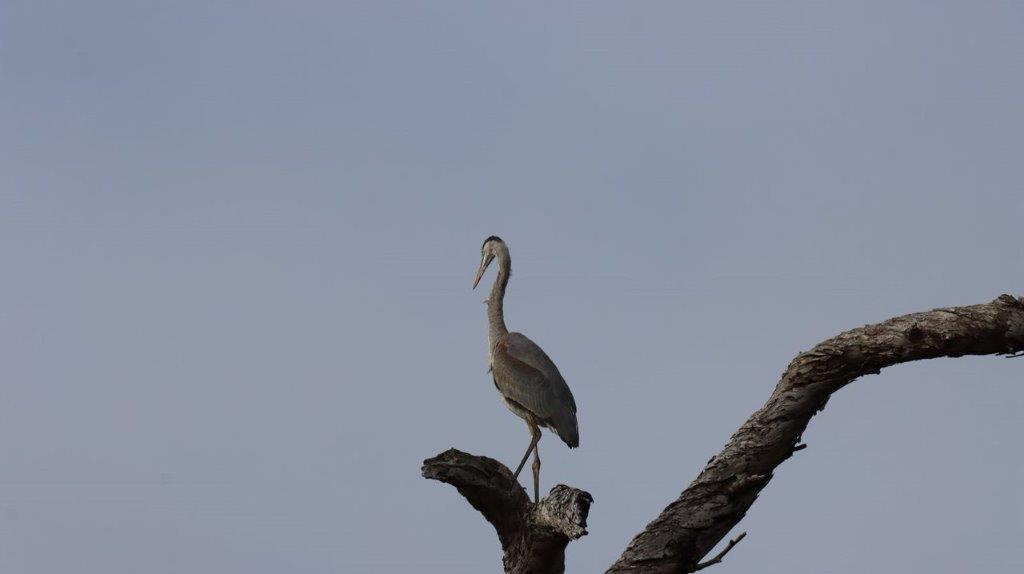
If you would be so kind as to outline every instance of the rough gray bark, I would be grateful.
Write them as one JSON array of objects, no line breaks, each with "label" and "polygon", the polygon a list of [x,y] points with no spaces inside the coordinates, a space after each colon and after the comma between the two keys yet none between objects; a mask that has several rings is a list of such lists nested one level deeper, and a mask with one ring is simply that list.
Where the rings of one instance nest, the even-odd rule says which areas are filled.
[{"label": "rough gray bark", "polygon": [[[882,368],[899,363],[941,357],[1024,353],[1024,300],[1006,294],[989,303],[965,307],[944,308],[899,317],[847,331],[821,343],[793,359],[766,404],[746,421],[685,491],[635,537],[608,573],[690,573],[719,561],[741,536],[714,558],[704,563],[699,562],[743,517],[772,476],[775,468],[803,447],[799,441],[810,419],[825,407],[830,395],[862,375],[879,373]],[[573,493],[568,504],[553,503],[554,515],[575,517],[551,522],[540,519],[540,508],[532,508],[525,491],[512,480],[509,470],[496,461],[451,450],[425,462],[424,476],[452,483],[497,528],[505,553],[505,572],[563,572],[565,544],[583,534],[591,495],[562,486],[554,488]],[[558,534],[531,535],[534,528]],[[574,524],[567,530],[554,524]],[[447,467],[441,459],[452,461]],[[548,542],[554,536],[559,543]]]},{"label": "rough gray bark", "polygon": [[967,355],[1010,354],[1024,350],[1024,301],[1005,294],[990,303],[966,307],[946,308],[907,315],[844,332],[797,356],[790,364],[768,401],[735,433],[722,451],[711,460],[693,483],[631,542],[608,573],[640,572],[651,573],[688,572],[737,524],[772,477],[774,469],[793,454],[811,417],[825,407],[830,395],[862,375],[878,373],[883,367],[916,360]]},{"label": "rough gray bark", "polygon": [[592,498],[588,492],[558,484],[538,504],[534,504],[508,468],[492,458],[474,456],[451,448],[435,457],[425,460],[422,470],[423,477],[451,484],[495,527],[504,553],[503,561],[505,572],[518,574],[547,573],[558,574],[564,572],[564,551],[569,541],[587,535],[586,522]]}]

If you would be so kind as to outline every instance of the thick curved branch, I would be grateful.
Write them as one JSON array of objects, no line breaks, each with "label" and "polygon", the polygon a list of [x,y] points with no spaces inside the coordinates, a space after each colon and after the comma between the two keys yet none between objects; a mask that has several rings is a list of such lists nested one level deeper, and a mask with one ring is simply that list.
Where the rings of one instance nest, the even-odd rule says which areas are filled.
[{"label": "thick curved branch", "polygon": [[1024,351],[1024,300],[1004,294],[990,303],[966,307],[946,308],[907,315],[844,332],[797,356],[790,364],[766,404],[746,421],[720,453],[712,458],[694,482],[631,542],[608,573],[642,572],[647,573],[693,572],[699,562],[742,518],[771,478],[774,469],[799,449],[800,438],[812,416],[824,408],[831,394],[864,374],[877,374],[883,367],[916,360],[969,355],[1012,354]]},{"label": "thick curved branch", "polygon": [[495,528],[504,552],[504,566],[506,573],[564,573],[564,550],[568,543],[587,534],[586,523],[592,498],[587,492],[562,485],[555,486],[545,498],[535,505],[507,467],[494,459],[476,456],[452,449],[424,461],[422,472],[424,477],[453,485]]}]

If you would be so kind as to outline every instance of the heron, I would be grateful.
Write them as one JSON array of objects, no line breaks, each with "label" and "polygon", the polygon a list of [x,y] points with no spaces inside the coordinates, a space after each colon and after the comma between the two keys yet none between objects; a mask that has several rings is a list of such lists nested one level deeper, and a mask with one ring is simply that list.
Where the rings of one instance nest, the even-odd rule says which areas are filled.
[{"label": "heron", "polygon": [[532,451],[534,455],[533,469],[534,503],[539,503],[539,474],[540,470],[539,445],[542,427],[554,432],[571,449],[579,446],[577,410],[573,394],[554,363],[538,345],[521,333],[508,331],[504,320],[503,300],[511,272],[511,261],[507,244],[497,236],[489,236],[481,246],[481,260],[473,285],[474,290],[492,261],[497,260],[499,269],[489,297],[485,302],[487,306],[489,353],[489,365],[494,384],[507,408],[525,421],[531,434],[529,446],[514,474],[516,481]]}]

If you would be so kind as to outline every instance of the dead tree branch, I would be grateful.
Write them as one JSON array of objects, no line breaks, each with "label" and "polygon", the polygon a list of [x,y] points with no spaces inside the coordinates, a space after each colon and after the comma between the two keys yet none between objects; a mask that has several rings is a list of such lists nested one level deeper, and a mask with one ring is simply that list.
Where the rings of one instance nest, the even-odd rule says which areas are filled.
[{"label": "dead tree branch", "polygon": [[853,329],[825,341],[794,358],[765,405],[747,420],[718,455],[712,458],[694,482],[631,542],[608,573],[665,573],[692,572],[703,557],[740,521],[771,478],[774,469],[793,454],[811,417],[824,408],[831,394],[863,375],[879,373],[883,367],[916,360],[969,355],[1014,354],[1024,350],[1024,300],[1004,294],[990,303],[965,307],[945,308],[893,318],[881,323]]},{"label": "dead tree branch", "polygon": [[453,449],[449,450],[425,461],[421,472],[425,478],[437,480],[453,485],[495,528],[504,553],[503,561],[505,571],[510,573],[531,574],[564,573],[564,550],[568,543],[587,534],[586,523],[592,498],[588,492],[562,485],[555,486],[536,506],[506,466],[491,458],[475,456]]},{"label": "dead tree branch", "polygon": [[[607,573],[690,573],[718,563],[746,534],[741,534],[709,561],[700,562],[744,516],[780,464],[806,446],[799,441],[811,418],[823,409],[832,394],[862,375],[879,373],[882,368],[909,361],[969,355],[998,355],[1019,356],[1024,354],[1024,300],[1005,294],[990,303],[910,314],[847,331],[821,343],[793,359],[765,405],[752,415],[682,494],[634,538]],[[504,571],[519,573],[560,573],[564,571],[564,550],[569,541],[586,535],[586,519],[592,499],[588,493],[559,484],[537,506],[531,503],[527,494],[504,465],[492,459],[474,456],[452,449],[423,462],[422,476],[451,484],[495,527],[504,552]]]}]

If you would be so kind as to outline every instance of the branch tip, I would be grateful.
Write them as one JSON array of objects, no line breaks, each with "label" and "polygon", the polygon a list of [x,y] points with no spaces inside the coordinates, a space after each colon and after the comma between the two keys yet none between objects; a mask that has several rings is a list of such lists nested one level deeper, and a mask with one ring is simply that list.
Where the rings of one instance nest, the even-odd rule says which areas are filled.
[{"label": "branch tip", "polygon": [[691,572],[696,572],[703,569],[721,562],[725,555],[747,535],[747,532],[743,532],[734,539],[730,541],[722,551],[710,560],[697,564]]},{"label": "branch tip", "polygon": [[1021,299],[1009,294],[1003,294],[996,298],[996,302],[999,302],[1011,305],[1016,305],[1020,306],[1024,305],[1024,300]]}]

